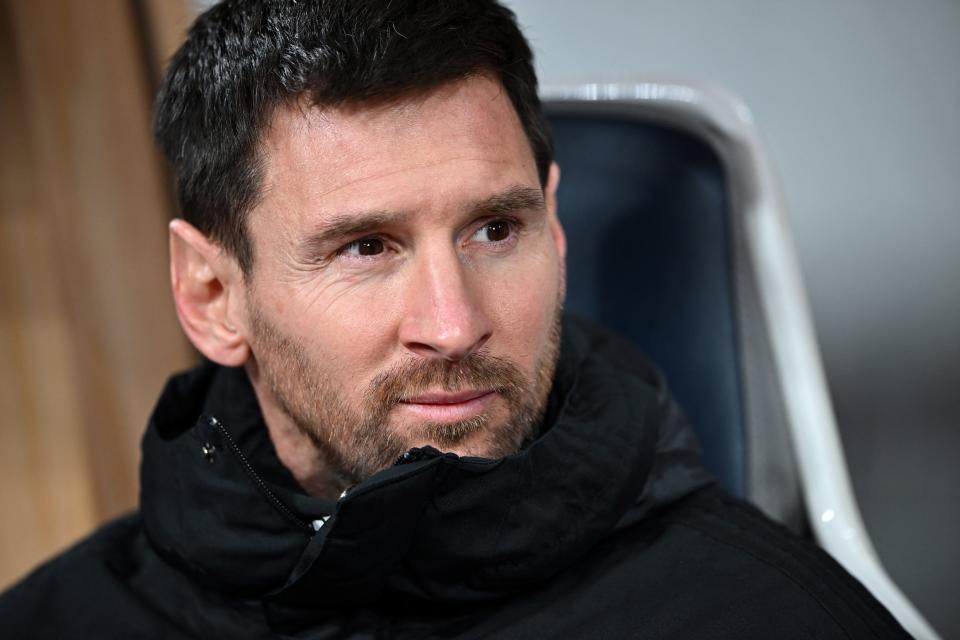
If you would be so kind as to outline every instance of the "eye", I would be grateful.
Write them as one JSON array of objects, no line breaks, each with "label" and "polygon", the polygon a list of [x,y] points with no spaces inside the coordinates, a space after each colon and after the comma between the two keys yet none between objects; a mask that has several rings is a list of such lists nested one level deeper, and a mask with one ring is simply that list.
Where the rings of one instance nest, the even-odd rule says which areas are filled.
[{"label": "eye", "polygon": [[483,242],[501,242],[507,240],[513,232],[513,225],[510,220],[501,219],[486,223],[477,230],[474,234],[473,239]]},{"label": "eye", "polygon": [[340,255],[361,256],[373,256],[381,254],[385,251],[385,245],[382,239],[376,238],[365,238],[349,243],[339,250]]}]

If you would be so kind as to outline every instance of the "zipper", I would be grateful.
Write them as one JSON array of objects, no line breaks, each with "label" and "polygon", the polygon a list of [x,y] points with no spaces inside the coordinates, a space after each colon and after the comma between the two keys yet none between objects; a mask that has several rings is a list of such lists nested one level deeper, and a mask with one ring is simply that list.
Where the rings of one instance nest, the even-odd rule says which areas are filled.
[{"label": "zipper", "polygon": [[277,510],[297,527],[312,535],[316,532],[315,528],[298,517],[287,507],[256,472],[231,435],[222,423],[216,418],[212,416],[204,416],[210,426],[217,430],[225,440],[247,474],[260,491]]}]

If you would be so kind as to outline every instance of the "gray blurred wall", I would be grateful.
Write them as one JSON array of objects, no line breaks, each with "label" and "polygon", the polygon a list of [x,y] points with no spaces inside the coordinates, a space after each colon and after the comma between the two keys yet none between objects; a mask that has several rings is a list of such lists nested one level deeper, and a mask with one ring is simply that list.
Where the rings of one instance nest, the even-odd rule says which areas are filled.
[{"label": "gray blurred wall", "polygon": [[944,0],[804,0],[674,0],[567,2],[552,0],[507,0],[534,45],[542,84],[629,80],[642,72],[716,81],[735,91],[751,107],[781,175],[856,492],[878,551],[893,576],[945,638],[960,637],[960,607],[956,606],[960,574],[960,286],[960,2]]}]

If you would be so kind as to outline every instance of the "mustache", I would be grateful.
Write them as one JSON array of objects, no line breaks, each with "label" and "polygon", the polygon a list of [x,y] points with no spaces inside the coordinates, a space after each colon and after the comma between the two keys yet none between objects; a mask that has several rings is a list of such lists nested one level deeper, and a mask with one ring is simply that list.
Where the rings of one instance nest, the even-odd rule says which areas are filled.
[{"label": "mustache", "polygon": [[439,359],[415,360],[399,363],[389,370],[378,375],[371,384],[371,398],[376,408],[384,413],[404,399],[440,388],[451,393],[467,389],[488,390],[499,393],[512,403],[519,400],[525,387],[522,371],[511,361],[491,355],[484,351],[477,351],[455,362]]}]

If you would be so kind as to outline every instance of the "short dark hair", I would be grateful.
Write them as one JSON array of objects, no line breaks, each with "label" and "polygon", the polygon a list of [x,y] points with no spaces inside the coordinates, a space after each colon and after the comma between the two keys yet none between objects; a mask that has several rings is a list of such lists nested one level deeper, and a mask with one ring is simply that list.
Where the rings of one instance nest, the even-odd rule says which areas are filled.
[{"label": "short dark hair", "polygon": [[170,65],[157,97],[154,119],[155,138],[172,165],[182,216],[234,256],[247,276],[253,268],[253,248],[246,232],[245,217],[259,200],[262,184],[261,135],[277,107],[304,96],[318,106],[388,100],[488,72],[499,79],[517,112],[533,152],[541,183],[545,184],[553,153],[550,131],[540,105],[532,53],[510,10],[491,0],[225,0],[199,16]]}]

